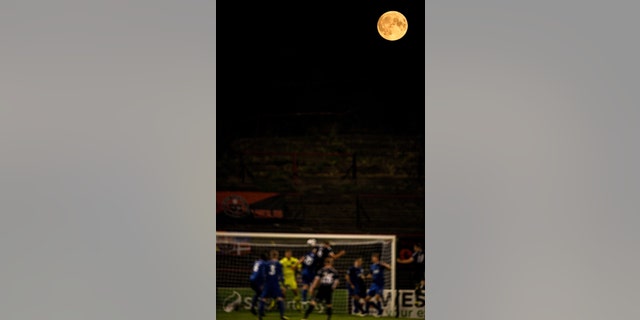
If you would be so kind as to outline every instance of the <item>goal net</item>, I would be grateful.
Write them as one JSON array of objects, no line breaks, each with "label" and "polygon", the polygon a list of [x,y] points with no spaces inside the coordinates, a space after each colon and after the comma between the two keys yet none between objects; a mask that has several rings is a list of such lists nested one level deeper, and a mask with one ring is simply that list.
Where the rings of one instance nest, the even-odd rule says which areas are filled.
[{"label": "goal net", "polygon": [[[252,271],[253,263],[259,258],[260,254],[273,250],[278,250],[280,258],[284,257],[284,251],[288,249],[292,250],[292,256],[299,259],[309,252],[312,247],[306,242],[310,239],[315,239],[318,244],[325,240],[329,240],[334,253],[345,250],[345,254],[334,260],[334,267],[339,273],[340,282],[333,296],[333,313],[349,314],[353,312],[352,304],[349,298],[345,277],[350,266],[354,264],[356,258],[363,258],[362,266],[365,275],[370,273],[371,257],[372,253],[380,253],[380,260],[391,265],[391,271],[385,269],[384,274],[385,283],[382,304],[385,316],[396,316],[395,309],[396,281],[395,277],[396,235],[313,234],[275,233],[227,232],[217,231],[216,236],[216,310],[225,312],[246,311],[250,310],[251,300],[254,292],[249,285],[249,277]],[[296,279],[298,290],[298,298],[294,297],[293,290],[287,290],[285,298],[285,315],[292,315],[302,312],[303,306],[300,300],[302,293],[301,275],[297,272]],[[324,313],[324,307],[319,304],[313,312]],[[277,308],[266,306],[267,312],[277,312]],[[371,285],[371,280],[365,280],[367,289]]]}]

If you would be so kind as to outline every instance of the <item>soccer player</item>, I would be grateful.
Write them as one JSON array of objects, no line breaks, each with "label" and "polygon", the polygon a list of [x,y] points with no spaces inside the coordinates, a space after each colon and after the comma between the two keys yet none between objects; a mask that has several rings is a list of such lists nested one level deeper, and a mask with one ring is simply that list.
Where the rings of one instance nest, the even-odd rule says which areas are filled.
[{"label": "soccer player", "polygon": [[363,307],[359,301],[366,296],[366,290],[364,278],[364,271],[362,267],[363,258],[359,257],[354,260],[353,265],[349,267],[346,275],[345,276],[348,289],[349,297],[352,299],[354,308],[353,314],[360,316],[364,316],[364,311]]},{"label": "soccer player", "polygon": [[284,280],[283,294],[286,299],[286,292],[289,288],[293,294],[295,303],[299,305],[300,298],[298,292],[298,288],[297,284],[296,275],[300,262],[298,258],[292,256],[292,249],[286,249],[284,253],[285,256],[280,260],[281,265],[282,263]]},{"label": "soccer player", "polygon": [[[384,269],[391,270],[390,265],[380,260],[380,253],[373,253],[371,257],[370,274],[367,275],[367,278],[371,278],[372,282],[365,298],[365,313],[369,313],[370,306],[374,306],[378,310],[378,314],[373,314],[374,317],[380,317],[383,312],[381,301],[384,287]],[[374,302],[370,301],[373,297]]]},{"label": "soccer player", "polygon": [[302,303],[303,307],[307,304],[308,292],[309,289],[314,280],[316,273],[316,248],[312,247],[309,252],[299,259],[301,263],[301,267],[302,297]]},{"label": "soccer player", "polygon": [[262,320],[264,313],[265,304],[268,298],[276,299],[281,320],[289,320],[288,317],[284,316],[285,306],[283,299],[283,293],[279,283],[283,281],[283,276],[282,265],[279,261],[279,254],[277,250],[270,250],[270,260],[265,261],[261,266],[262,268],[261,272],[264,279],[264,284],[259,305],[259,319]]},{"label": "soccer player", "polygon": [[251,306],[250,310],[252,314],[257,315],[255,308],[257,304],[259,297],[261,296],[264,279],[261,272],[261,267],[263,263],[269,259],[267,253],[262,253],[259,258],[255,261],[253,265],[252,272],[249,278],[250,286],[253,290],[254,294],[251,301]]},{"label": "soccer player", "polygon": [[320,269],[319,269],[309,290],[310,296],[313,296],[314,290],[317,290],[316,295],[311,299],[308,307],[304,315],[303,320],[306,320],[318,303],[324,303],[326,308],[327,320],[330,320],[332,315],[332,303],[333,293],[339,283],[339,273],[333,266],[333,258],[327,257],[324,261],[324,266]]},{"label": "soccer player", "polygon": [[[415,286],[415,293],[416,297],[419,295],[420,291],[425,288],[425,254],[422,247],[422,243],[414,243],[414,250],[412,256],[406,259],[397,258],[397,262],[403,264],[413,264],[412,276]],[[414,303],[418,306],[418,300]]]},{"label": "soccer player", "polygon": [[334,259],[334,260],[339,258],[345,254],[346,252],[345,250],[341,250],[339,253],[335,253],[332,248],[331,243],[329,240],[324,240],[321,246],[318,247],[317,250],[316,254],[317,258],[316,264],[318,269],[323,267],[325,258],[330,257]]}]

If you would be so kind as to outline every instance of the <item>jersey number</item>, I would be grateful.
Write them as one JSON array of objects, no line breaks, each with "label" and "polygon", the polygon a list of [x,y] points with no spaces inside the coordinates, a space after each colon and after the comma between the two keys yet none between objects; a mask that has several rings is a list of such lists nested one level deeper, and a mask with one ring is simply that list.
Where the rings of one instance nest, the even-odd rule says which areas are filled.
[{"label": "jersey number", "polygon": [[276,269],[275,265],[270,265],[270,269],[268,273],[268,274],[273,276],[274,275],[276,274]]},{"label": "jersey number", "polygon": [[321,283],[324,284],[332,284],[333,282],[333,275],[331,274],[324,274],[321,280]]}]

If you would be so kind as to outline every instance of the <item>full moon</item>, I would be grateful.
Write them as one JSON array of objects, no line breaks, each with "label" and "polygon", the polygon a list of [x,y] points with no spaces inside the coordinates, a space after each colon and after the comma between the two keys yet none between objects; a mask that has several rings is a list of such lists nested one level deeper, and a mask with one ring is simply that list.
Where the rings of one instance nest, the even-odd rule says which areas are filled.
[{"label": "full moon", "polygon": [[385,39],[391,41],[395,41],[403,37],[406,33],[408,28],[408,24],[407,20],[403,14],[397,11],[387,11],[380,16],[377,23],[377,28],[380,35]]}]

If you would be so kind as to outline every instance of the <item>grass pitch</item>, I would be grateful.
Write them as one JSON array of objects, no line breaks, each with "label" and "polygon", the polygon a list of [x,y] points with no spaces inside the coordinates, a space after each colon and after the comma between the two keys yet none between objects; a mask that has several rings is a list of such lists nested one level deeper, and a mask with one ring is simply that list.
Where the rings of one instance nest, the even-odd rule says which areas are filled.
[{"label": "grass pitch", "polygon": [[[216,315],[216,320],[256,320],[259,318],[248,311],[243,310],[228,312],[228,313],[222,310],[217,310]],[[359,319],[368,320],[378,319],[382,320],[391,319],[399,319],[394,317],[383,317],[377,318],[370,316],[361,317],[347,314],[333,314],[330,320],[355,320]],[[303,312],[295,310],[286,310],[285,315],[291,320],[301,320],[304,315]],[[308,320],[326,320],[327,318],[326,314],[315,311],[309,315]],[[268,311],[263,319],[264,320],[280,320],[279,311]]]}]

